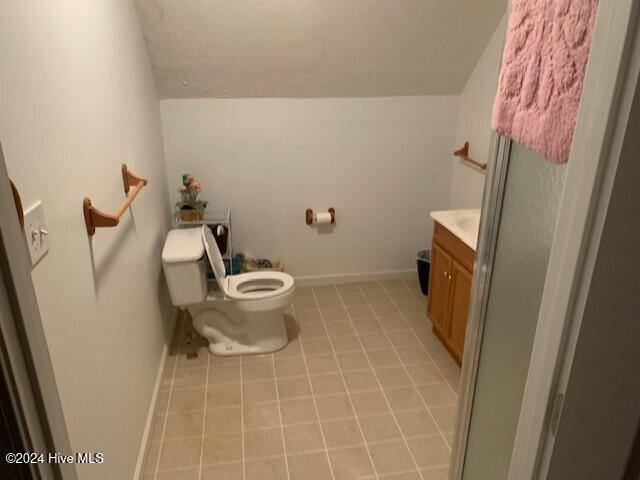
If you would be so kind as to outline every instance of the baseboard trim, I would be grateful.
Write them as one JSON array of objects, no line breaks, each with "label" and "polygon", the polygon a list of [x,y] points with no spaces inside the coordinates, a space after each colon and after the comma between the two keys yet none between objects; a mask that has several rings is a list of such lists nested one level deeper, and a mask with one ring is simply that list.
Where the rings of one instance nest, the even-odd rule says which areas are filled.
[{"label": "baseboard trim", "polygon": [[297,286],[313,286],[327,284],[341,284],[359,282],[378,281],[382,281],[400,279],[407,279],[417,276],[416,269],[406,269],[404,270],[399,270],[375,272],[353,273],[310,276],[298,276],[294,277]]},{"label": "baseboard trim", "polygon": [[164,370],[169,349],[169,345],[172,341],[173,337],[179,321],[180,310],[176,309],[174,313],[174,319],[172,333],[169,338],[168,343],[165,343],[161,356],[160,363],[158,367],[156,380],[148,412],[146,421],[135,470],[133,480],[142,480],[143,472],[148,452],[149,442],[152,432],[154,417],[159,393],[161,386]]}]

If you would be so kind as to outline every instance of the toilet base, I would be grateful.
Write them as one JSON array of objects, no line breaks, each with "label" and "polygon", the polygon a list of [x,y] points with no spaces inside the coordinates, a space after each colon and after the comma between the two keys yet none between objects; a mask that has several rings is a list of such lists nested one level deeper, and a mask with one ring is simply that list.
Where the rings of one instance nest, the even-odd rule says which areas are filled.
[{"label": "toilet base", "polygon": [[201,335],[209,341],[209,353],[218,356],[227,356],[261,354],[271,353],[282,349],[289,343],[282,308],[267,311],[255,312],[248,312],[239,310],[234,303],[223,299],[215,299],[188,308],[193,320],[193,327]]}]

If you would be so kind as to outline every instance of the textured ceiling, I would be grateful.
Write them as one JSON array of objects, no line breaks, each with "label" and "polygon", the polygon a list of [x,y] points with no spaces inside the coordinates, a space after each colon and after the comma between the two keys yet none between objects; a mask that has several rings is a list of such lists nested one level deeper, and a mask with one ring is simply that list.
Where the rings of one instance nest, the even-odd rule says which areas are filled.
[{"label": "textured ceiling", "polygon": [[455,94],[461,91],[504,11],[506,0],[136,0],[159,92],[162,98],[210,97],[329,97]]}]

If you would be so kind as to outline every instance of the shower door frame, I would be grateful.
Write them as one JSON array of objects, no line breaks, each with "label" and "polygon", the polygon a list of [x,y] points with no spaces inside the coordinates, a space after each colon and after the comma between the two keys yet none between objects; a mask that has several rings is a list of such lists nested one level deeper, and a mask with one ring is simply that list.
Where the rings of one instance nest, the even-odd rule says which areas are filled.
[{"label": "shower door frame", "polygon": [[[508,478],[514,480],[545,478],[554,444],[551,416],[560,417],[562,403],[555,400],[562,397],[575,352],[575,341],[580,328],[580,316],[583,310],[615,173],[633,91],[629,94],[629,79],[638,75],[639,61],[627,61],[640,51],[640,34],[636,25],[640,7],[634,0],[601,0],[599,6],[566,179],[558,212],[558,219],[545,284]],[[494,134],[483,200],[475,270],[465,345],[458,411],[449,479],[462,480],[483,333],[509,160],[511,141]]]}]

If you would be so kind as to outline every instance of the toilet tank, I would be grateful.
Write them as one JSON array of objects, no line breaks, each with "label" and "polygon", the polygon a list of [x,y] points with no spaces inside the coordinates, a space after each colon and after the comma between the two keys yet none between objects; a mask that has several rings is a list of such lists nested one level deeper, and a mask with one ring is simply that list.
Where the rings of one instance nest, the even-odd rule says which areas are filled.
[{"label": "toilet tank", "polygon": [[163,267],[173,305],[181,307],[202,302],[206,299],[207,289],[205,266],[201,260],[204,254],[204,248],[200,228],[170,230],[167,236],[162,253],[162,259]]}]

